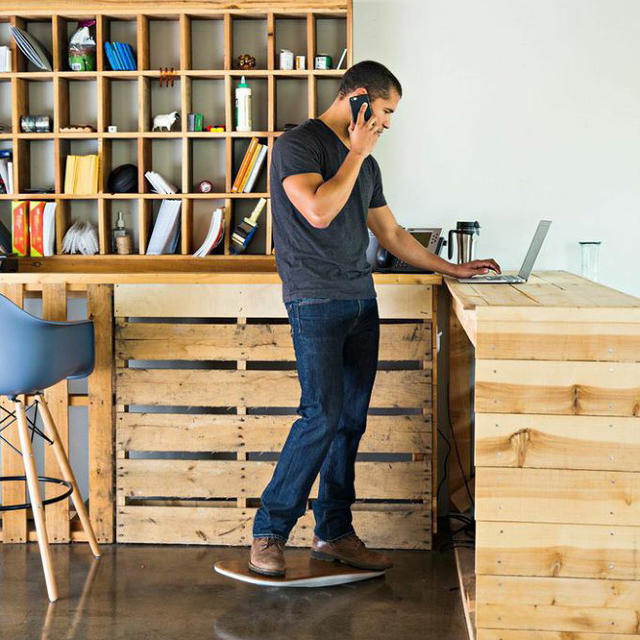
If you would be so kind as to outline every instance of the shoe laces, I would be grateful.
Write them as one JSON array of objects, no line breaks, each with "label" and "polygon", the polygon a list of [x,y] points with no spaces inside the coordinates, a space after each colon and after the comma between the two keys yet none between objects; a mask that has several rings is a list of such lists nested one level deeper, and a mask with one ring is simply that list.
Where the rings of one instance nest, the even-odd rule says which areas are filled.
[{"label": "shoe laces", "polygon": [[265,550],[272,546],[276,546],[278,549],[282,550],[284,546],[283,542],[277,538],[273,537],[268,537],[270,538],[265,538],[265,541],[263,545],[263,550]]}]

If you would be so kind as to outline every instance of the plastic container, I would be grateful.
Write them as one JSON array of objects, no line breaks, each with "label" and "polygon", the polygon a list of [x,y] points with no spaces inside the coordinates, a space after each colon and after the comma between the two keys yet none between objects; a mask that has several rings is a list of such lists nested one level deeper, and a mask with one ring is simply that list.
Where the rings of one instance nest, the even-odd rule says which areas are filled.
[{"label": "plastic container", "polygon": [[251,103],[251,98],[252,92],[246,81],[244,76],[242,76],[241,81],[236,88],[235,93],[236,121],[236,131],[242,131],[247,132],[252,130]]}]

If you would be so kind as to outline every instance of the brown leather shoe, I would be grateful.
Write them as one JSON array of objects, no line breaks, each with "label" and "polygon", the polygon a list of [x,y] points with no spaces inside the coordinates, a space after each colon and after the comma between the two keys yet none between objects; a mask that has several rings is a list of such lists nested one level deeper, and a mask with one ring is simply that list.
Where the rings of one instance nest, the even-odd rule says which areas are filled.
[{"label": "brown leather shoe", "polygon": [[389,557],[379,552],[367,549],[365,545],[355,533],[349,535],[332,542],[324,541],[314,536],[312,544],[311,556],[315,559],[329,561],[338,561],[357,568],[381,571],[394,566]]},{"label": "brown leather shoe", "polygon": [[251,547],[249,566],[250,570],[263,575],[272,576],[285,576],[284,542],[274,537],[258,537],[253,539]]}]

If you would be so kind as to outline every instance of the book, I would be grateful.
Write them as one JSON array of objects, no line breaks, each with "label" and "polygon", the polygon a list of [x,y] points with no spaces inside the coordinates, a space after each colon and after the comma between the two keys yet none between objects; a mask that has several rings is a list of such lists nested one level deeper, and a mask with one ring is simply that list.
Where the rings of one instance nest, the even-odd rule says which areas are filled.
[{"label": "book", "polygon": [[110,42],[105,41],[104,46],[105,52],[110,66],[113,71],[120,70],[118,62]]},{"label": "book", "polygon": [[246,170],[243,178],[239,185],[238,191],[242,193],[244,189],[250,175],[254,167],[261,149],[262,145],[257,144],[254,150],[251,158]]},{"label": "book", "polygon": [[167,194],[172,193],[176,193],[177,190],[176,187],[164,179],[159,173],[152,171],[146,171],[145,176],[151,185],[156,193],[163,193]]},{"label": "book", "polygon": [[55,214],[57,203],[54,201],[47,201],[44,208],[43,231],[43,240],[44,256],[50,256],[54,255],[55,243],[55,233],[56,221]]},{"label": "book", "polygon": [[194,253],[194,257],[203,257],[207,255],[216,247],[217,247],[224,237],[224,212],[222,208],[216,208],[212,214],[210,225],[205,239],[199,249]]},{"label": "book", "polygon": [[161,203],[147,248],[146,255],[157,255],[169,253],[174,253],[176,248],[180,230],[180,216],[181,200],[176,200],[166,199]]},{"label": "book", "polygon": [[203,123],[203,114],[201,113],[196,112],[194,115],[194,131],[202,131]]},{"label": "book", "polygon": [[3,45],[0,48],[0,72],[11,72],[11,50],[9,46]]},{"label": "book", "polygon": [[28,255],[29,249],[29,230],[28,215],[29,201],[17,201],[15,200],[11,202],[12,224],[12,252],[16,253],[20,256],[24,256]]},{"label": "book", "polygon": [[136,59],[132,48],[129,43],[123,43],[124,49],[125,47],[125,52],[129,60],[130,68],[132,70],[136,70],[137,66]]},{"label": "book", "polygon": [[12,172],[13,164],[12,166],[11,152],[5,156],[0,156],[0,192],[7,193],[13,193],[12,176]]},{"label": "book", "polygon": [[267,154],[267,145],[260,145],[260,151],[250,175],[244,187],[243,192],[250,192],[252,189],[259,174],[264,161]]},{"label": "book", "polygon": [[45,201],[29,201],[29,224],[30,256],[35,256],[40,257],[44,256],[44,245],[43,241],[44,231],[44,215]]},{"label": "book", "polygon": [[233,183],[231,191],[235,192],[239,191],[239,187],[240,183],[243,178],[254,151],[258,144],[258,140],[256,137],[252,137],[249,145]]},{"label": "book", "polygon": [[127,54],[125,48],[121,42],[115,42],[114,44],[115,46],[121,61],[123,65],[123,70],[131,70],[131,65]]},{"label": "book", "polygon": [[187,120],[187,131],[194,131],[195,115],[194,113],[188,113]]},{"label": "book", "polygon": [[98,192],[99,155],[94,154],[79,156],[68,154],[65,169],[65,175],[64,192],[70,194],[94,194]]}]

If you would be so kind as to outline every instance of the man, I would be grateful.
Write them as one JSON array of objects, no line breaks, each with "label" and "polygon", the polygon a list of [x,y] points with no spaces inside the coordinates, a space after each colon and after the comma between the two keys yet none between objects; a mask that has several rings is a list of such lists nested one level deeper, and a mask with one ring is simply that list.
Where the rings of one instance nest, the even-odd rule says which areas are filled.
[{"label": "man", "polygon": [[[318,118],[309,119],[280,136],[274,144],[270,177],[276,264],[283,283],[283,297],[290,321],[301,391],[299,414],[289,433],[272,478],[261,497],[261,504],[254,521],[249,569],[267,576],[285,575],[283,547],[297,519],[305,513],[311,487],[320,473],[318,496],[313,502],[315,526],[311,555],[316,559],[339,561],[359,568],[382,570],[392,566],[387,555],[367,549],[352,527],[351,506],[355,500],[354,479],[355,463],[359,442],[365,430],[368,408],[377,367],[379,323],[376,295],[366,254],[369,226],[382,246],[411,265],[461,278],[500,269],[493,260],[479,260],[455,266],[429,252],[397,223],[384,197],[379,166],[371,154],[382,132],[390,127],[390,119],[403,93],[399,82],[385,66],[372,61],[363,61],[346,70],[335,102]],[[349,97],[368,92],[373,115],[365,120],[363,104],[356,122],[352,121]]]}]

